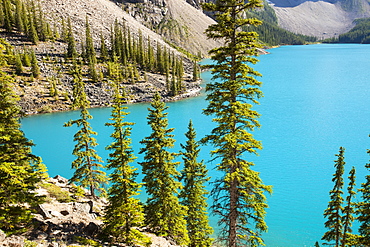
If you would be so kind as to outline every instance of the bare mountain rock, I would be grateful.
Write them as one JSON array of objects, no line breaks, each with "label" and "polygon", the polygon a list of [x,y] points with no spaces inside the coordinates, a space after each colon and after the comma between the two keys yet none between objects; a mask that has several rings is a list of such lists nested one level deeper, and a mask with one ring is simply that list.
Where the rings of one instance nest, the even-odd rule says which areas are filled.
[{"label": "bare mountain rock", "polygon": [[328,38],[337,36],[350,30],[354,25],[353,20],[359,18],[370,17],[370,4],[365,0],[333,0],[324,1],[286,0],[271,0],[271,4],[277,15],[279,24],[281,27],[292,32],[302,34],[313,36],[320,38]]}]

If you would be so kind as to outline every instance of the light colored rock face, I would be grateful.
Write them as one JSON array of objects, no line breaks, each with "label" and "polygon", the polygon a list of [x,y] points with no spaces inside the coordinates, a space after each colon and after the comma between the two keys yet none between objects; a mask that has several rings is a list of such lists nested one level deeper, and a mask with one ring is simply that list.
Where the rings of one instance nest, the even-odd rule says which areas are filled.
[{"label": "light colored rock face", "polygon": [[184,0],[167,0],[168,8],[171,16],[187,30],[187,38],[183,39],[181,45],[192,52],[193,54],[197,54],[197,52],[202,52],[205,56],[210,49],[215,47],[220,46],[220,43],[206,37],[204,32],[208,27],[216,22],[214,20],[204,14],[202,11],[195,8],[190,5]]},{"label": "light colored rock face", "polygon": [[326,38],[335,37],[350,30],[354,25],[353,20],[358,18],[369,17],[370,13],[369,3],[365,1],[359,1],[354,5],[351,6],[352,10],[345,11],[341,6],[341,1],[321,1],[313,0],[315,1],[295,0],[272,0],[271,5],[274,9],[278,18],[279,26],[285,29],[295,33],[303,34],[320,38]]},{"label": "light colored rock face", "polygon": [[322,1],[316,2],[308,1],[296,6],[288,8],[284,7],[274,7],[279,22],[279,26],[292,32],[311,36],[315,36],[319,38],[327,38],[336,36],[349,30],[354,26],[353,20],[348,13],[344,11],[337,5]]}]

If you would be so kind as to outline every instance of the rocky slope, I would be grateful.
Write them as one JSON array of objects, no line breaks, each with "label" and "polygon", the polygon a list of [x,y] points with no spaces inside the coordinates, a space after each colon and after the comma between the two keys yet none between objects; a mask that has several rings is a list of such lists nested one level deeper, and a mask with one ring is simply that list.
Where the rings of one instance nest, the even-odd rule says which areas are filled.
[{"label": "rocky slope", "polygon": [[196,55],[201,52],[202,56],[207,56],[209,49],[220,45],[220,43],[213,40],[208,40],[204,32],[208,26],[214,23],[214,20],[203,13],[200,9],[200,3],[204,0],[165,0],[157,1],[159,0],[137,1],[127,0],[123,2],[123,8],[133,17],[141,23],[160,34],[165,39],[173,44],[186,50]]},{"label": "rocky slope", "polygon": [[[130,30],[133,38],[137,39],[141,31],[145,40],[149,38],[153,47],[158,43],[176,55],[184,57],[185,73],[183,79],[186,93],[171,98],[166,90],[165,76],[158,74],[139,72],[138,82],[134,84],[126,83],[126,88],[132,102],[150,101],[153,94],[158,90],[166,100],[174,100],[195,95],[200,89],[199,83],[192,82],[192,61],[186,57],[187,51],[191,53],[207,55],[208,51],[219,44],[206,38],[204,31],[214,21],[199,10],[189,4],[184,0],[155,0],[147,1],[149,8],[142,12],[146,15],[136,15],[138,8],[137,3],[133,3],[129,6],[127,1],[95,0],[41,0],[39,1],[47,20],[61,32],[62,28],[62,19],[70,18],[71,20],[78,51],[80,52],[85,39],[85,21],[87,16],[97,51],[100,46],[100,33],[104,36],[108,46],[110,46],[110,38],[112,25],[117,21],[126,25]],[[30,114],[66,110],[70,109],[72,90],[72,77],[68,72],[70,65],[64,64],[62,58],[66,50],[66,44],[59,40],[54,42],[40,42],[37,46],[33,45],[18,33],[10,34],[0,30],[0,36],[8,40],[17,50],[22,52],[23,48],[35,50],[41,71],[41,76],[35,80],[28,77],[18,77],[15,90],[21,98],[20,104],[25,113]],[[91,83],[85,80],[87,95],[92,107],[108,106],[112,100],[112,91],[109,84],[103,81],[99,83]],[[154,26],[161,24],[162,31],[160,35],[144,25],[143,18],[149,16],[154,11],[153,18],[148,18]],[[51,96],[50,90],[53,80],[57,80],[56,88],[59,93],[57,97]],[[171,26],[174,22],[178,28],[175,34]],[[101,67],[100,70],[104,72],[105,68]]]},{"label": "rocky slope", "polygon": [[303,34],[317,37],[321,39],[333,37],[348,31],[354,26],[353,20],[359,18],[370,17],[370,6],[368,1],[364,0],[348,0],[330,1],[332,0],[320,1],[292,0],[271,0],[271,4],[275,11],[279,22],[279,26],[295,33]]},{"label": "rocky slope", "polygon": [[[45,180],[38,190],[38,194],[46,196],[46,202],[38,207],[33,220],[34,228],[21,235],[15,235],[8,237],[0,230],[0,247],[17,247],[32,246],[45,247],[84,246],[90,246],[94,243],[98,243],[102,246],[108,246],[108,243],[102,243],[96,238],[100,230],[103,223],[102,218],[104,207],[107,203],[105,199],[94,199],[82,193],[88,192],[80,188],[82,191],[76,193],[77,187],[68,183],[68,180],[60,176]],[[156,236],[150,233],[146,233],[151,239],[152,242],[151,247],[177,247],[164,238]]]}]

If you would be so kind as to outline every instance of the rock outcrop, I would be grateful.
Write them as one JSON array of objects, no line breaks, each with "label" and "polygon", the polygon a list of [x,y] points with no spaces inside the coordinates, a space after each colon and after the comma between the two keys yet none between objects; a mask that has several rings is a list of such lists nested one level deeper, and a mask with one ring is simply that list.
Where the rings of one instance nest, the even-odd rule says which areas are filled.
[{"label": "rock outcrop", "polygon": [[[46,247],[52,247],[77,246],[81,244],[79,239],[83,239],[92,240],[98,242],[97,236],[103,224],[101,216],[103,216],[104,208],[107,204],[106,199],[102,198],[94,199],[89,196],[88,191],[81,188],[85,193],[83,196],[76,194],[76,186],[69,184],[67,179],[60,176],[56,176],[45,181],[37,191],[41,195],[45,195],[48,201],[38,206],[34,215],[33,224],[33,228],[21,235],[6,236],[0,229],[0,247],[18,247],[31,246]],[[146,233],[152,240],[152,247],[176,247],[172,244],[164,238],[156,236],[150,233]],[[55,197],[53,193],[56,189],[66,192],[72,201],[68,202],[60,202],[61,198]],[[108,246],[108,243],[100,243],[101,245]]]}]

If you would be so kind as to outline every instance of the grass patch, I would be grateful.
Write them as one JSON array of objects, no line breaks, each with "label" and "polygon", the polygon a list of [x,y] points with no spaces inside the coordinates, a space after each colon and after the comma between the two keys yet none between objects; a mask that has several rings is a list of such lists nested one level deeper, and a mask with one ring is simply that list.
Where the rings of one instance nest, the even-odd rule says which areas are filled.
[{"label": "grass patch", "polygon": [[72,197],[71,196],[69,192],[63,190],[58,186],[54,184],[45,182],[47,183],[45,183],[41,184],[41,187],[47,190],[49,194],[49,197],[54,198],[59,202],[64,203],[75,201],[76,200]]}]

